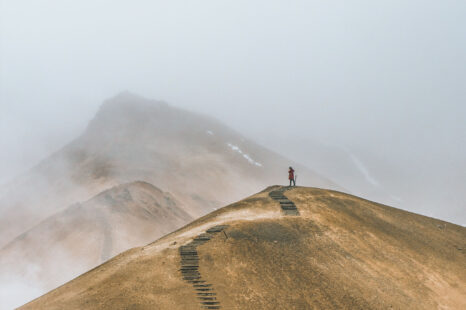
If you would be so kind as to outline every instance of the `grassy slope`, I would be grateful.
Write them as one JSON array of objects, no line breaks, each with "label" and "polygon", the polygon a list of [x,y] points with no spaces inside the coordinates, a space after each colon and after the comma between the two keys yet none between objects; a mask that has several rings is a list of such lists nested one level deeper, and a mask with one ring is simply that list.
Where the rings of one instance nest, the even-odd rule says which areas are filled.
[{"label": "grassy slope", "polygon": [[294,202],[302,215],[298,217],[282,217],[278,203],[269,198],[267,190],[212,213],[147,246],[130,250],[21,308],[30,309],[200,309],[193,288],[181,279],[178,247],[210,227],[220,223],[227,223],[226,235],[220,234],[198,248],[200,259],[200,271],[204,279],[213,284],[223,309],[353,309],[357,308],[390,309],[466,309],[466,293],[466,228],[385,206],[342,193],[314,188],[297,188],[285,193]]}]

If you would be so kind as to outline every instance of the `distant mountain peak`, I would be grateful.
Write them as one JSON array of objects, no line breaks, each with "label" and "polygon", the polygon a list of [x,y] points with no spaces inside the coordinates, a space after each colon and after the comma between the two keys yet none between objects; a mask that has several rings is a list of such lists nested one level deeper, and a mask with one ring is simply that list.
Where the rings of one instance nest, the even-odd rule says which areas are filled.
[{"label": "distant mountain peak", "polygon": [[148,99],[130,92],[124,91],[105,101],[89,124],[84,135],[89,139],[95,140],[98,137],[106,136],[106,140],[114,140],[117,136],[121,138],[122,136],[131,137],[131,140],[138,139],[145,135],[149,135],[152,139],[156,137],[172,138],[183,138],[185,140],[197,140],[191,135],[202,133],[204,136],[208,130],[214,130],[218,132],[232,132],[231,130],[211,117],[170,105],[164,101]]},{"label": "distant mountain peak", "polygon": [[118,130],[128,126],[128,124],[144,124],[156,118],[163,120],[165,118],[160,115],[165,115],[171,108],[166,102],[148,99],[134,93],[128,91],[124,91],[105,101],[100,107],[94,118],[89,123],[87,130],[89,132],[97,133],[104,130]]},{"label": "distant mountain peak", "polygon": [[147,112],[147,109],[154,109],[162,107],[168,107],[167,103],[163,101],[148,99],[144,97],[134,93],[128,91],[124,91],[119,93],[113,97],[105,101],[101,106],[96,116],[97,117],[101,116],[102,114],[120,112],[129,113],[127,112],[133,113],[137,112],[139,113],[143,113]]}]

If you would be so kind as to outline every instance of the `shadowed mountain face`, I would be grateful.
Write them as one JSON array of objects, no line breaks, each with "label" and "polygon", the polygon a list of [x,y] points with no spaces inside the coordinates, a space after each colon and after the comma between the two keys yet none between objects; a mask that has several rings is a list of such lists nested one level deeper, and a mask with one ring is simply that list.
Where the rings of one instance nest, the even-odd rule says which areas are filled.
[{"label": "shadowed mountain face", "polygon": [[123,93],[104,103],[95,117],[81,136],[42,162],[28,173],[16,180],[0,192],[0,247],[49,216],[71,204],[89,199],[100,192],[115,185],[141,180],[148,182],[170,193],[180,201],[188,214],[195,217],[205,214],[221,206],[239,199],[269,184],[287,182],[287,167],[293,165],[299,175],[298,182],[336,188],[332,182],[250,141],[213,119],[169,106],[165,103],[148,100],[127,93]]},{"label": "shadowed mountain face", "polygon": [[111,257],[129,248],[149,242],[182,226],[192,219],[172,196],[147,183],[141,182],[120,185],[105,191],[86,202],[74,204],[43,221],[33,228],[16,238],[0,251],[0,272],[3,276],[11,274],[36,287],[48,290],[107,260]]},{"label": "shadowed mountain face", "polygon": [[[464,227],[378,204],[339,192],[310,188],[289,189],[273,187],[242,201],[216,211],[144,247],[132,249],[20,308],[26,309],[197,309],[201,307],[214,309],[466,309],[466,282],[466,231]],[[295,208],[297,212],[285,212]]]}]

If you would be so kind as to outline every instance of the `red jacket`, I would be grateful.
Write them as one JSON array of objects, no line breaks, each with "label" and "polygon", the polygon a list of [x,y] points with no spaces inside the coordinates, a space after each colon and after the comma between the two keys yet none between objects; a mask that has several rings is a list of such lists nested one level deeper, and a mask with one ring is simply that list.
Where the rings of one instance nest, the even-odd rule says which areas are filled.
[{"label": "red jacket", "polygon": [[289,169],[289,180],[294,180],[294,170],[293,169]]}]

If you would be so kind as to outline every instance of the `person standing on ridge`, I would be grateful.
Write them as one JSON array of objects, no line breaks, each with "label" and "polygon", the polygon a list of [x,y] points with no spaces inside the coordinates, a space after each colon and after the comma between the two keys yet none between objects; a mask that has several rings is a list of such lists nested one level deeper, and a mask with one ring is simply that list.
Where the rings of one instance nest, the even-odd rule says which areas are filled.
[{"label": "person standing on ridge", "polygon": [[291,187],[293,182],[293,186],[296,186],[294,172],[294,170],[290,165],[289,169],[288,174],[289,172],[289,177],[290,185]]}]

